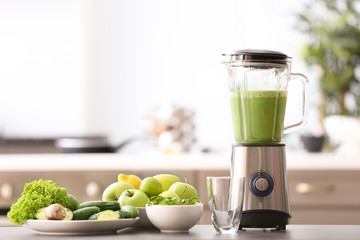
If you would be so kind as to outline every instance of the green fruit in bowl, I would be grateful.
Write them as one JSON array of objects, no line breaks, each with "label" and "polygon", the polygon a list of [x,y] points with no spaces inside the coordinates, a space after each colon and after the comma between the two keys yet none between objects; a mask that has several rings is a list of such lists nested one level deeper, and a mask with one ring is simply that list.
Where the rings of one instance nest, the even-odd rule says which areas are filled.
[{"label": "green fruit in bowl", "polygon": [[136,218],[139,214],[139,213],[138,209],[132,206],[126,205],[128,206],[125,206],[121,207],[119,211],[121,218]]},{"label": "green fruit in bowl", "polygon": [[173,184],[177,182],[181,182],[180,178],[178,176],[170,174],[159,174],[154,176],[154,178],[158,179],[162,184],[163,188],[163,191],[167,191],[170,187]]},{"label": "green fruit in bowl", "polygon": [[148,197],[143,191],[136,189],[130,189],[126,190],[121,194],[119,199],[118,201],[122,207],[123,206],[129,205],[135,207],[145,207],[147,202],[148,202]]},{"label": "green fruit in bowl", "polygon": [[134,188],[131,184],[124,182],[115,182],[111,184],[104,190],[102,197],[102,200],[105,201],[118,201],[119,198],[122,193],[126,190],[130,189],[134,189]]},{"label": "green fruit in bowl", "polygon": [[159,194],[163,191],[163,188],[161,182],[157,179],[153,177],[148,177],[144,179],[143,179],[140,185],[140,187],[139,189],[145,193],[148,197],[153,196],[155,196]]},{"label": "green fruit in bowl", "polygon": [[197,190],[191,185],[187,183],[179,182],[175,182],[169,189],[169,191],[176,193],[180,198],[181,199],[186,199],[197,198]]},{"label": "green fruit in bowl", "polygon": [[168,197],[173,198],[180,199],[178,195],[174,192],[170,191],[165,191],[160,194],[158,195],[164,197]]}]

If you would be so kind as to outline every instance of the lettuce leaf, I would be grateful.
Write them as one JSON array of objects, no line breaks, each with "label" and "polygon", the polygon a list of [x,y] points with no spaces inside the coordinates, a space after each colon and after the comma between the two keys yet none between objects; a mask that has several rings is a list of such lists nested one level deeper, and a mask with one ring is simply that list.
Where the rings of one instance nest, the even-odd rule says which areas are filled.
[{"label": "lettuce leaf", "polygon": [[44,181],[43,178],[39,180],[24,184],[24,189],[21,195],[18,199],[17,202],[12,205],[9,212],[6,214],[13,224],[23,225],[25,221],[31,219],[35,219],[36,214],[38,209],[48,206],[52,204],[57,203],[65,207],[69,204],[70,199],[65,188],[58,187],[57,184],[49,180]]},{"label": "lettuce leaf", "polygon": [[200,203],[202,203],[195,197],[194,197],[190,199],[182,199],[167,197],[159,196],[153,196],[149,198],[147,205],[187,205],[194,205]]}]

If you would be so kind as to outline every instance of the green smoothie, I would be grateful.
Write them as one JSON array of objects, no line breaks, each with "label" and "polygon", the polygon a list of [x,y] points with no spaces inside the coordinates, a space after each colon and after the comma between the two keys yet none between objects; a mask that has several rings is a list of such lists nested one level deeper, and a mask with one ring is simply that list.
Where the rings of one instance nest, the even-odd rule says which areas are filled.
[{"label": "green smoothie", "polygon": [[281,141],[283,129],[287,96],[287,91],[231,91],[231,107],[235,140],[240,143],[272,143]]}]

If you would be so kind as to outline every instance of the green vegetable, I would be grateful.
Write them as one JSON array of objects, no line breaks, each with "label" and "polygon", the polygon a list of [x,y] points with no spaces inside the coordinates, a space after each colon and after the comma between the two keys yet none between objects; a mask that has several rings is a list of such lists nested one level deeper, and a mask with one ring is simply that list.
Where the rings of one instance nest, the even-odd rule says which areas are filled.
[{"label": "green vegetable", "polygon": [[120,219],[120,213],[116,212],[112,210],[107,210],[91,215],[89,218],[89,220],[109,220]]},{"label": "green vegetable", "polygon": [[65,209],[66,215],[64,219],[62,220],[72,220],[73,218],[73,213],[70,209],[66,208]]},{"label": "green vegetable", "polygon": [[36,219],[41,220],[48,220],[46,216],[45,212],[47,208],[48,207],[44,207],[44,208],[39,209],[36,214]]},{"label": "green vegetable", "polygon": [[80,204],[79,203],[78,209],[94,206],[99,207],[101,211],[107,210],[111,210],[115,211],[120,209],[120,203],[117,201],[86,201],[88,202],[84,202]]},{"label": "green vegetable", "polygon": [[92,207],[86,207],[78,209],[73,212],[73,220],[87,220],[93,215],[100,212],[100,208],[99,208],[95,206],[90,206]]},{"label": "green vegetable", "polygon": [[75,211],[78,208],[79,204],[78,200],[72,195],[70,194],[68,194],[69,198],[68,207],[71,211]]},{"label": "green vegetable", "polygon": [[147,205],[194,205],[201,202],[195,197],[194,197],[190,199],[182,199],[167,197],[157,196],[154,196],[150,197],[148,202]]},{"label": "green vegetable", "polygon": [[[44,207],[44,208],[39,209],[36,214],[36,219],[41,220],[50,220],[47,217],[45,212],[48,207]],[[64,208],[64,209],[66,213],[66,214],[64,219],[61,220],[72,220],[73,216],[73,212],[69,209],[68,208]]]},{"label": "green vegetable", "polygon": [[52,204],[57,203],[67,208],[69,201],[69,197],[65,188],[58,187],[55,183],[50,180],[46,180],[40,179],[41,180],[31,182],[25,184],[24,189],[21,195],[18,199],[17,202],[12,205],[10,211],[6,214],[13,224],[23,225],[25,221],[31,219],[35,219],[37,211],[42,208],[48,206]]},{"label": "green vegetable", "polygon": [[136,208],[132,206],[128,205],[121,207],[119,211],[118,211],[120,215],[120,218],[136,218],[139,214],[139,210]]}]

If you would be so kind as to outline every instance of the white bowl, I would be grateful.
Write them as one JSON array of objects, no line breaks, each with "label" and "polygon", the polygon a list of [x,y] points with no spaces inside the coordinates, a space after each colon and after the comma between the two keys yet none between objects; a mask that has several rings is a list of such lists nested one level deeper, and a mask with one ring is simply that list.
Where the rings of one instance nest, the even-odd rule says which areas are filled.
[{"label": "white bowl", "polygon": [[157,229],[150,221],[148,217],[146,212],[146,208],[144,207],[137,207],[137,208],[139,211],[139,219],[136,223],[131,226],[131,228],[144,229]]},{"label": "white bowl", "polygon": [[163,232],[187,232],[191,228],[197,224],[200,219],[202,215],[203,209],[203,204],[197,204],[195,205],[156,205],[146,206],[146,212],[149,219],[154,226],[158,228]]}]

